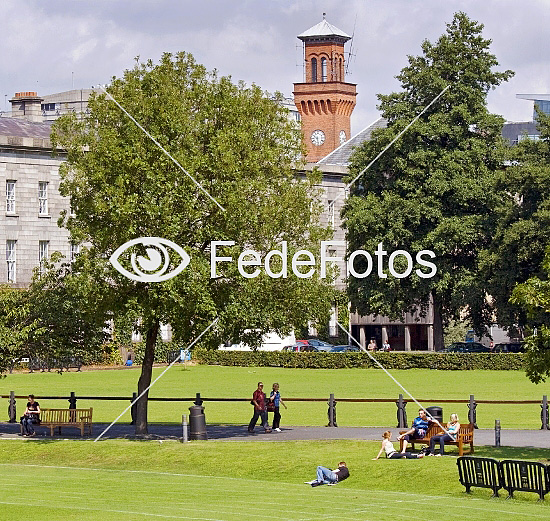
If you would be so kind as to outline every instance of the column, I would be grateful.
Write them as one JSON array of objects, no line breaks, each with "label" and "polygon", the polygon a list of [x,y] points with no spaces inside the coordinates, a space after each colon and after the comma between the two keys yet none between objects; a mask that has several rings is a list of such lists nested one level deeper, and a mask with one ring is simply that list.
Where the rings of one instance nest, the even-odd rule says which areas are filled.
[{"label": "column", "polygon": [[382,344],[383,344],[388,341],[387,327],[386,326],[382,326],[381,330],[382,334]]},{"label": "column", "polygon": [[428,347],[428,351],[434,351],[434,340],[433,325],[428,325],[427,327]]},{"label": "column", "polygon": [[411,344],[410,327],[407,325],[404,326],[405,344],[405,351],[411,351]]},{"label": "column", "polygon": [[359,338],[360,346],[361,350],[366,351],[366,327],[364,326],[359,326]]}]

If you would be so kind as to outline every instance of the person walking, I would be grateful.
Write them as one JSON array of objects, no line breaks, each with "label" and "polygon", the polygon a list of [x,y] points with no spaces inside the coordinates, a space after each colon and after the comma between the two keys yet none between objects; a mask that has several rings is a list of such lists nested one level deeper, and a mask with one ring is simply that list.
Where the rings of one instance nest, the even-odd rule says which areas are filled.
[{"label": "person walking", "polygon": [[264,428],[264,432],[272,432],[268,424],[266,406],[266,396],[263,390],[263,383],[258,381],[258,386],[256,390],[253,394],[251,403],[254,407],[254,411],[253,416],[250,421],[248,428],[248,433],[253,433],[257,422],[260,417],[261,423]]},{"label": "person walking", "polygon": [[281,432],[280,425],[280,421],[281,417],[280,412],[280,405],[282,404],[285,409],[288,409],[281,397],[278,383],[274,383],[271,390],[270,395],[268,406],[268,412],[272,408],[274,415],[272,426],[273,430],[277,432]]}]

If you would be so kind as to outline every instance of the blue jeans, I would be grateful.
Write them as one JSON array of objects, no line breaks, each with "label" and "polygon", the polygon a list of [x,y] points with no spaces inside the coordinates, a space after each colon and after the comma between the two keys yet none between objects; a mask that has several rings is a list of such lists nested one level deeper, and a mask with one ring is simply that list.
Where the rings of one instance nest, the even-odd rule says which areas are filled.
[{"label": "blue jeans", "polygon": [[33,422],[31,417],[25,416],[21,419],[21,423],[23,427],[24,434],[27,433],[25,434],[31,435],[35,433],[33,426]]},{"label": "blue jeans", "polygon": [[321,483],[334,483],[338,481],[337,474],[331,470],[327,468],[322,466],[317,466],[317,481]]},{"label": "blue jeans", "polygon": [[446,434],[444,435],[433,436],[430,440],[430,453],[434,453],[436,443],[440,442],[440,454],[443,455],[444,453],[444,446],[446,441],[454,441],[454,438]]}]

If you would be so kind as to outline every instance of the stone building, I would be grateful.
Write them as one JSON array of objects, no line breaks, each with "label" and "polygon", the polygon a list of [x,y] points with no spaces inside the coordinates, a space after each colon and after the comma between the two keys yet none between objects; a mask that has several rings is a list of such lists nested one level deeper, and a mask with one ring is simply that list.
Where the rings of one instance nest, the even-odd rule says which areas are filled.
[{"label": "stone building", "polygon": [[18,287],[28,286],[32,276],[32,270],[54,251],[60,251],[68,260],[78,252],[78,245],[71,243],[67,230],[58,227],[57,221],[62,210],[70,210],[68,200],[59,194],[59,166],[63,158],[63,153],[52,159],[52,147],[50,141],[50,124],[36,121],[41,119],[41,99],[33,92],[17,93],[12,101],[12,117],[0,117],[0,183],[3,193],[2,208],[0,212],[0,248],[4,258],[0,265],[0,283],[11,283]]}]

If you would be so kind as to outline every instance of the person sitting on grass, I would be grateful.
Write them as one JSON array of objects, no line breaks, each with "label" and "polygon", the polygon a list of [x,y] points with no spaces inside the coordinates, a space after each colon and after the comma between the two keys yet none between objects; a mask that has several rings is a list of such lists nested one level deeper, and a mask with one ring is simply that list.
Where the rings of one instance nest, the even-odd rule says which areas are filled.
[{"label": "person sitting on grass", "polygon": [[379,452],[377,456],[372,460],[378,460],[383,452],[385,451],[387,459],[399,459],[403,458],[410,459],[419,459],[424,457],[424,453],[414,454],[407,452],[400,452],[396,451],[391,440],[392,435],[391,431],[385,431],[382,436],[383,438],[382,444]]},{"label": "person sitting on grass", "polygon": [[310,484],[313,488],[314,487],[326,484],[329,485],[334,485],[348,478],[349,476],[349,471],[344,461],[338,462],[338,467],[336,470],[332,470],[326,467],[322,466],[317,466],[317,479],[312,481],[305,482],[306,484]]},{"label": "person sitting on grass", "polygon": [[27,403],[25,412],[21,419],[21,424],[23,428],[23,436],[34,436],[35,432],[34,429],[33,424],[40,424],[40,408],[39,403],[34,400],[34,395],[32,394],[28,396],[29,402]]},{"label": "person sitting on grass", "polygon": [[447,433],[442,434],[431,437],[430,441],[429,452],[429,456],[434,455],[436,443],[440,443],[440,450],[438,454],[435,454],[437,456],[442,456],[444,453],[444,448],[445,442],[456,441],[456,436],[460,428],[460,424],[458,420],[458,414],[451,414],[449,424],[448,422],[446,427]]},{"label": "person sitting on grass", "polygon": [[419,416],[413,421],[412,428],[404,433],[398,436],[397,441],[404,440],[403,444],[402,453],[406,452],[407,444],[410,439],[421,439],[425,436],[431,422],[432,421],[428,419],[426,411],[423,409],[419,409]]}]

